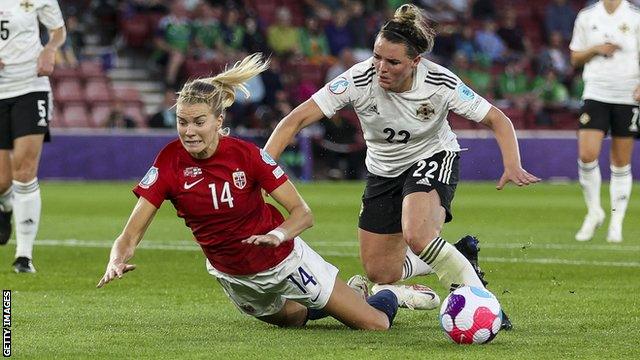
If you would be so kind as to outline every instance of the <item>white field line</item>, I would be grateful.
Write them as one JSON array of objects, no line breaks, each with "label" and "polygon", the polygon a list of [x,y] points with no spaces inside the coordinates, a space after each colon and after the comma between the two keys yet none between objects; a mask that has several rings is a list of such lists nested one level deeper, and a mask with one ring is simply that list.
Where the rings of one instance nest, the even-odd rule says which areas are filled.
[{"label": "white field line", "polygon": [[[546,264],[589,266],[630,267],[634,268],[640,267],[640,262],[630,262],[577,260],[546,258],[515,258],[493,257],[482,257],[482,262],[511,263]],[[58,246],[75,247],[98,248],[111,248],[112,241],[88,240],[81,240],[69,239],[67,240],[37,240],[34,245],[43,246]],[[187,242],[170,244],[168,243],[155,243],[151,241],[141,243],[140,248],[154,250],[195,251],[200,251],[200,248],[194,243]],[[358,253],[354,251],[348,251],[344,252],[336,251],[318,251],[322,256],[347,257],[359,257]],[[347,247],[356,248],[357,244],[342,243],[336,242],[320,242],[310,244],[314,247]],[[625,251],[638,251],[638,247],[634,246],[612,245],[612,248],[605,246],[601,246],[611,251],[614,248],[625,247]],[[493,244],[495,248],[519,248],[523,246],[519,244]],[[578,246],[577,248],[585,250],[600,250],[600,245],[587,246],[582,247]],[[551,249],[573,250],[565,247],[560,244],[545,244],[548,245],[554,245],[559,247],[547,247]],[[482,244],[486,248],[492,248],[487,244]],[[635,248],[635,250],[628,249]]]}]

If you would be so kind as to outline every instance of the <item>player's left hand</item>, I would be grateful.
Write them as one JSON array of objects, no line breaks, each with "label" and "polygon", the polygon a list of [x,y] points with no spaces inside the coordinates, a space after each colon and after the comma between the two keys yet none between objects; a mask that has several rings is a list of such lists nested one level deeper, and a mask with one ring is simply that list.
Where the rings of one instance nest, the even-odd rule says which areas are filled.
[{"label": "player's left hand", "polygon": [[524,186],[535,183],[541,181],[541,179],[529,173],[520,166],[513,168],[505,168],[502,176],[498,182],[496,187],[497,191],[503,189],[508,182],[512,182],[518,186]]},{"label": "player's left hand", "polygon": [[268,247],[276,247],[280,245],[281,241],[274,235],[267,234],[263,235],[253,235],[248,238],[241,241],[242,243]]},{"label": "player's left hand", "polygon": [[38,62],[37,73],[38,76],[49,76],[53,73],[55,62],[55,55],[56,51],[50,48],[45,47],[41,52],[38,58]]},{"label": "player's left hand", "polygon": [[633,94],[633,97],[635,101],[640,102],[640,84],[635,90]]},{"label": "player's left hand", "polygon": [[103,286],[116,278],[121,279],[125,273],[136,269],[136,265],[132,264],[128,264],[123,262],[116,262],[110,261],[108,265],[104,275],[100,280],[96,287],[99,288],[103,287]]}]

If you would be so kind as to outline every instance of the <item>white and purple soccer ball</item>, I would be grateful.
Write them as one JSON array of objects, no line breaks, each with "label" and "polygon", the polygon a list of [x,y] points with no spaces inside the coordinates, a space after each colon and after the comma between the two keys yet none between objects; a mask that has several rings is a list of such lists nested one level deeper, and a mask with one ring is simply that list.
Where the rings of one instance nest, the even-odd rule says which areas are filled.
[{"label": "white and purple soccer ball", "polygon": [[479,287],[463,286],[450,293],[441,305],[440,314],[440,324],[446,335],[454,342],[460,344],[482,344],[487,343],[494,339],[501,327],[502,316],[501,306],[495,296],[487,290]]}]

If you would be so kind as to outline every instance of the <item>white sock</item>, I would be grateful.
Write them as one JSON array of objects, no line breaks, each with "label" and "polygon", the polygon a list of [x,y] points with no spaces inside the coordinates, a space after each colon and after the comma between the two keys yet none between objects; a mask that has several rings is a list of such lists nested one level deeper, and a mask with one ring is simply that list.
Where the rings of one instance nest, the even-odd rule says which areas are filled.
[{"label": "white sock", "polygon": [[6,212],[10,212],[13,208],[12,204],[13,202],[12,197],[13,193],[11,185],[8,190],[4,193],[0,195],[0,211]]},{"label": "white sock", "polygon": [[624,218],[631,193],[633,178],[632,179],[631,165],[628,165],[621,167],[610,165],[611,173],[610,189],[611,207],[611,223],[617,224],[621,226]]},{"label": "white sock", "polygon": [[467,259],[452,245],[448,243],[440,237],[437,237],[417,256],[433,268],[443,286],[451,291],[463,285],[467,285],[484,288],[484,286]]},{"label": "white sock", "polygon": [[424,275],[430,274],[434,272],[432,268],[423,261],[408,248],[407,249],[406,255],[403,266],[402,280],[405,280],[415,276]]},{"label": "white sock", "polygon": [[41,209],[41,201],[39,185],[35,177],[32,181],[25,183],[13,181],[14,193],[14,200],[13,207],[16,231],[17,248],[16,249],[16,257],[25,257],[32,258],[33,246],[38,229]]},{"label": "white sock", "polygon": [[597,213],[601,208],[600,192],[601,186],[601,174],[598,162],[597,160],[588,163],[584,163],[580,160],[578,160],[579,176],[579,182],[581,186],[589,214]]}]

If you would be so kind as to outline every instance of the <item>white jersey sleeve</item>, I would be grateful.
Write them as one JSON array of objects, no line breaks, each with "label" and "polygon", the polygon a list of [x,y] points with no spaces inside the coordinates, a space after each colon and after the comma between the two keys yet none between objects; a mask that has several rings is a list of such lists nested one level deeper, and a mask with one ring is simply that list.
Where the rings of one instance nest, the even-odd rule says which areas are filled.
[{"label": "white jersey sleeve", "polygon": [[577,17],[574,24],[573,33],[571,41],[568,48],[572,51],[583,51],[588,48],[586,34],[584,18],[584,13],[580,12]]},{"label": "white jersey sleeve", "polygon": [[476,93],[459,79],[455,88],[451,92],[448,99],[448,108],[455,113],[468,119],[477,122],[482,121],[489,111],[492,106],[486,99]]},{"label": "white jersey sleeve", "polygon": [[64,26],[64,22],[61,11],[57,0],[44,0],[42,5],[43,6],[37,9],[38,20],[48,29],[51,30],[57,29]]},{"label": "white jersey sleeve", "polygon": [[313,95],[312,98],[320,108],[323,113],[327,118],[331,118],[336,112],[347,105],[356,101],[362,92],[357,88],[362,88],[374,81],[375,72],[372,64],[369,60],[355,65],[351,68],[327,84]]}]

